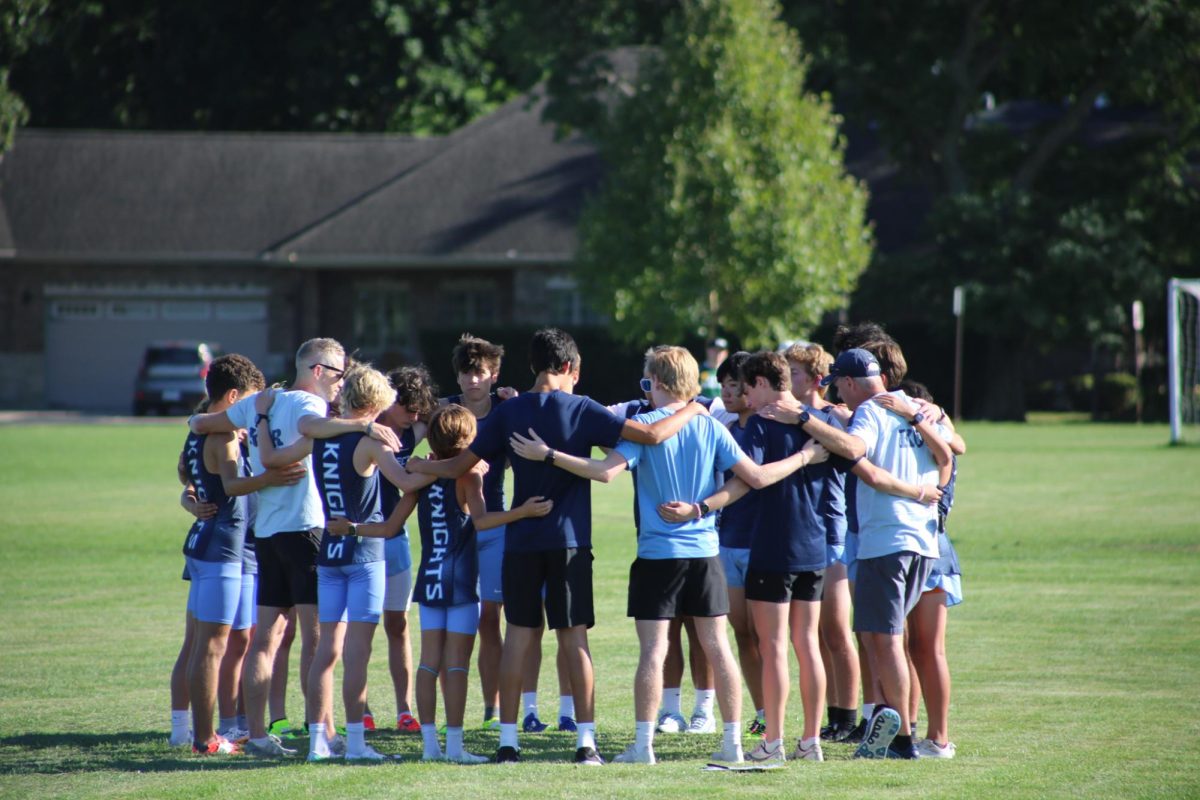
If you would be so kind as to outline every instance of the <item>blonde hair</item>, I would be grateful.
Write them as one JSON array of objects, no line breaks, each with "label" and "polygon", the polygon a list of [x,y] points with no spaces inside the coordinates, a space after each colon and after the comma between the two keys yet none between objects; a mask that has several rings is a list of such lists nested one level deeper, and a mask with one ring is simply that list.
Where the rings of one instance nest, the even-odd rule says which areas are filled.
[{"label": "blonde hair", "polygon": [[834,359],[820,344],[803,344],[797,343],[788,347],[783,354],[786,359],[802,367],[809,376],[814,379],[824,378],[828,374]]},{"label": "blonde hair", "polygon": [[648,376],[658,380],[665,392],[673,398],[684,400],[690,399],[699,394],[699,367],[695,359],[687,349],[675,346],[656,346],[645,353],[645,371]]},{"label": "blonde hair", "polygon": [[466,448],[475,437],[477,426],[476,418],[469,410],[459,404],[450,404],[438,408],[430,418],[427,435],[431,451],[439,458],[451,458]]},{"label": "blonde hair", "polygon": [[371,416],[376,416],[395,402],[396,394],[386,376],[365,363],[357,363],[346,371],[340,395],[342,406],[355,412],[369,412]]},{"label": "blonde hair", "polygon": [[295,357],[295,364],[297,372],[301,372],[319,363],[327,363],[335,357],[345,358],[345,352],[343,346],[336,340],[329,338],[314,338],[303,343],[299,348]]}]

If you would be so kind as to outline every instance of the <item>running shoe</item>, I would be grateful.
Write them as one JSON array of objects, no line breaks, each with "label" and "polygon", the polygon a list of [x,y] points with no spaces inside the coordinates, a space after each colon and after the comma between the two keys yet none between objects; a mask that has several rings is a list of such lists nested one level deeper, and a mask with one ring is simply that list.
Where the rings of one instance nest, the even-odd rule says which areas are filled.
[{"label": "running shoe", "polygon": [[755,748],[745,754],[745,760],[748,762],[765,763],[776,763],[781,764],[786,762],[786,758],[781,744],[773,749],[769,748],[767,742],[764,740],[758,743]]},{"label": "running shoe", "polygon": [[854,753],[854,758],[869,758],[878,759],[885,758],[890,744],[900,730],[901,725],[900,716],[894,709],[884,707],[873,715],[868,725],[862,742]]},{"label": "running shoe", "polygon": [[458,756],[443,755],[443,760],[452,763],[464,765],[474,765],[488,763],[489,759],[484,756],[470,753],[464,750]]},{"label": "running shoe", "polygon": [[577,732],[577,727],[575,719],[569,716],[560,716],[557,725],[557,730],[561,732]]},{"label": "running shoe", "polygon": [[614,763],[642,764],[651,765],[656,764],[656,759],[652,747],[639,747],[635,744],[631,744],[625,751],[613,758]]},{"label": "running shoe", "polygon": [[362,723],[364,727],[364,731],[376,731],[376,726],[372,712],[366,711],[362,718]]},{"label": "running shoe", "polygon": [[724,745],[722,749],[712,754],[710,761],[720,763],[731,763],[736,764],[743,763],[745,759],[743,750],[740,744],[738,745]]},{"label": "running shoe", "polygon": [[503,746],[498,748],[493,758],[494,762],[499,764],[508,763],[517,763],[521,761],[518,749],[510,746]]},{"label": "running shoe", "polygon": [[481,730],[497,732],[500,730],[500,721],[498,717],[491,717],[493,718],[484,720],[481,725]]},{"label": "running shoe", "polygon": [[956,745],[952,742],[948,742],[943,746],[930,739],[926,739],[921,741],[917,748],[919,755],[923,758],[946,759],[954,759],[956,752]]},{"label": "running shoe", "polygon": [[545,731],[548,726],[539,719],[536,714],[531,712],[525,716],[522,725],[523,731],[527,733],[539,733]]},{"label": "running shoe", "polygon": [[282,718],[271,723],[267,730],[268,734],[272,735],[281,740],[291,740],[307,736],[307,726],[296,727],[286,718]]},{"label": "running shoe", "polygon": [[197,755],[236,755],[241,753],[241,749],[235,744],[224,737],[219,735],[216,735],[206,743],[202,743],[194,742],[192,746],[192,752]]},{"label": "running shoe", "polygon": [[398,716],[396,726],[396,730],[405,733],[420,733],[420,724],[410,712],[401,712]]},{"label": "running shoe", "polygon": [[605,762],[601,757],[595,748],[586,746],[577,748],[574,758],[574,763],[578,765],[589,766],[603,766]]},{"label": "running shoe", "polygon": [[218,735],[222,736],[233,743],[241,745],[250,739],[249,731],[235,727],[222,731],[217,731]]},{"label": "running shoe", "polygon": [[347,744],[345,736],[338,732],[329,742],[329,751],[336,757],[342,757],[346,755],[347,748]]},{"label": "running shoe", "polygon": [[348,753],[344,756],[346,761],[355,762],[373,762],[396,761],[401,759],[400,755],[387,755],[380,753],[369,745],[365,745],[363,751],[356,753]]},{"label": "running shoe", "polygon": [[688,728],[688,723],[679,713],[673,713],[665,712],[660,715],[656,729],[658,733],[669,734],[681,733]]},{"label": "running shoe", "polygon": [[822,749],[819,740],[808,748],[804,748],[801,740],[797,740],[796,746],[788,760],[797,760],[824,761]]},{"label": "running shoe", "polygon": [[748,724],[748,734],[756,736],[761,736],[765,734],[766,730],[765,722],[762,718],[756,717]]},{"label": "running shoe", "polygon": [[253,740],[248,740],[242,749],[245,754],[261,758],[282,758],[296,755],[297,750],[285,747],[276,739],[268,737],[263,745]]},{"label": "running shoe", "polygon": [[912,760],[918,760],[920,756],[917,746],[911,745],[904,747],[900,746],[894,741],[889,744],[886,751],[885,758],[889,759]]},{"label": "running shoe", "polygon": [[703,712],[694,714],[691,718],[685,731],[687,734],[709,734],[716,732],[716,725],[715,720],[711,714]]},{"label": "running shoe", "polygon": [[193,732],[190,728],[185,734],[177,736],[174,733],[169,736],[169,747],[176,748],[191,747],[193,744]]},{"label": "running shoe", "polygon": [[850,744],[858,744],[862,742],[866,734],[866,730],[868,722],[867,718],[863,716],[851,731],[840,741]]}]

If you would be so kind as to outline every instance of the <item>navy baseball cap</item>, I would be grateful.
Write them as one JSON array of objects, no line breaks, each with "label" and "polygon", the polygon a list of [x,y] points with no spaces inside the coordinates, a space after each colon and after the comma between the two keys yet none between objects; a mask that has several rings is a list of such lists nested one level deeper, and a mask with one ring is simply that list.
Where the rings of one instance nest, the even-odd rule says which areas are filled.
[{"label": "navy baseball cap", "polygon": [[881,374],[879,363],[871,353],[863,349],[855,348],[841,352],[831,366],[829,374],[821,380],[821,386],[829,386],[836,378],[843,377],[862,378],[866,377],[877,376]]}]

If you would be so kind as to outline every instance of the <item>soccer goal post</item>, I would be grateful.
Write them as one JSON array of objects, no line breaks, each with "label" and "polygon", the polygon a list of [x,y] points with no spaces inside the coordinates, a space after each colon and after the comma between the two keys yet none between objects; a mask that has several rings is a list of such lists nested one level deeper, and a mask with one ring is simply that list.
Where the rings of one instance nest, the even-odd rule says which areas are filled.
[{"label": "soccer goal post", "polygon": [[1194,438],[1197,427],[1200,423],[1200,279],[1185,279],[1173,278],[1168,283],[1168,384],[1171,444],[1179,444],[1189,437]]}]

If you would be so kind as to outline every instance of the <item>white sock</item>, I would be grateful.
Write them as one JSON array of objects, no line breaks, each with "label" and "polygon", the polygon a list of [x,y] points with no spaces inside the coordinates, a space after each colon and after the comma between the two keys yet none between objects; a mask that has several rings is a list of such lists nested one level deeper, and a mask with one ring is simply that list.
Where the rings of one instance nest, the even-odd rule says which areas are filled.
[{"label": "white sock", "polygon": [[813,737],[805,739],[803,737],[800,741],[801,750],[810,750],[818,745],[819,741],[819,737]]},{"label": "white sock", "polygon": [[320,756],[327,756],[331,755],[329,747],[329,743],[325,731],[325,727],[324,723],[309,723],[310,753]]},{"label": "white sock", "polygon": [[724,722],[723,733],[723,742],[726,748],[730,748],[741,745],[742,736],[741,732],[740,721]]},{"label": "white sock", "polygon": [[223,735],[228,732],[237,727],[237,716],[230,718],[221,717],[218,724],[217,733]]},{"label": "white sock", "polygon": [[437,732],[437,727],[435,723],[421,724],[421,732],[423,741],[424,753],[424,758],[430,759],[435,758],[440,758],[442,753]]},{"label": "white sock", "polygon": [[235,726],[241,730],[248,731],[249,729],[248,721],[247,717],[243,714],[239,714],[236,718]]},{"label": "white sock", "polygon": [[663,714],[670,714],[681,715],[681,709],[680,705],[681,697],[681,689],[678,687],[674,688],[664,688],[663,693]]},{"label": "white sock", "polygon": [[874,712],[875,704],[873,703],[866,703],[864,702],[862,706],[862,719],[869,721]]},{"label": "white sock", "polygon": [[577,748],[584,747],[590,747],[595,749],[596,745],[595,738],[595,722],[579,722],[577,725]]},{"label": "white sock", "polygon": [[463,728],[461,727],[447,727],[446,738],[446,755],[451,758],[458,758],[462,756],[463,752]]},{"label": "white sock", "polygon": [[516,723],[502,723],[500,725],[500,747],[512,747],[515,749],[519,749]]},{"label": "white sock", "polygon": [[171,732],[172,737],[185,737],[188,735],[190,718],[189,711],[185,710],[171,710]]},{"label": "white sock", "polygon": [[652,721],[639,721],[635,723],[635,746],[640,750],[647,750],[652,749],[655,723]]},{"label": "white sock", "polygon": [[711,717],[713,713],[713,706],[715,694],[715,690],[711,689],[697,689],[695,693],[695,703],[693,715],[701,715]]},{"label": "white sock", "polygon": [[560,696],[559,713],[560,717],[568,717],[573,719],[575,715],[575,707],[573,695]]},{"label": "white sock", "polygon": [[347,752],[350,754],[360,754],[365,751],[365,727],[362,721],[355,723],[346,722],[347,744]]}]

